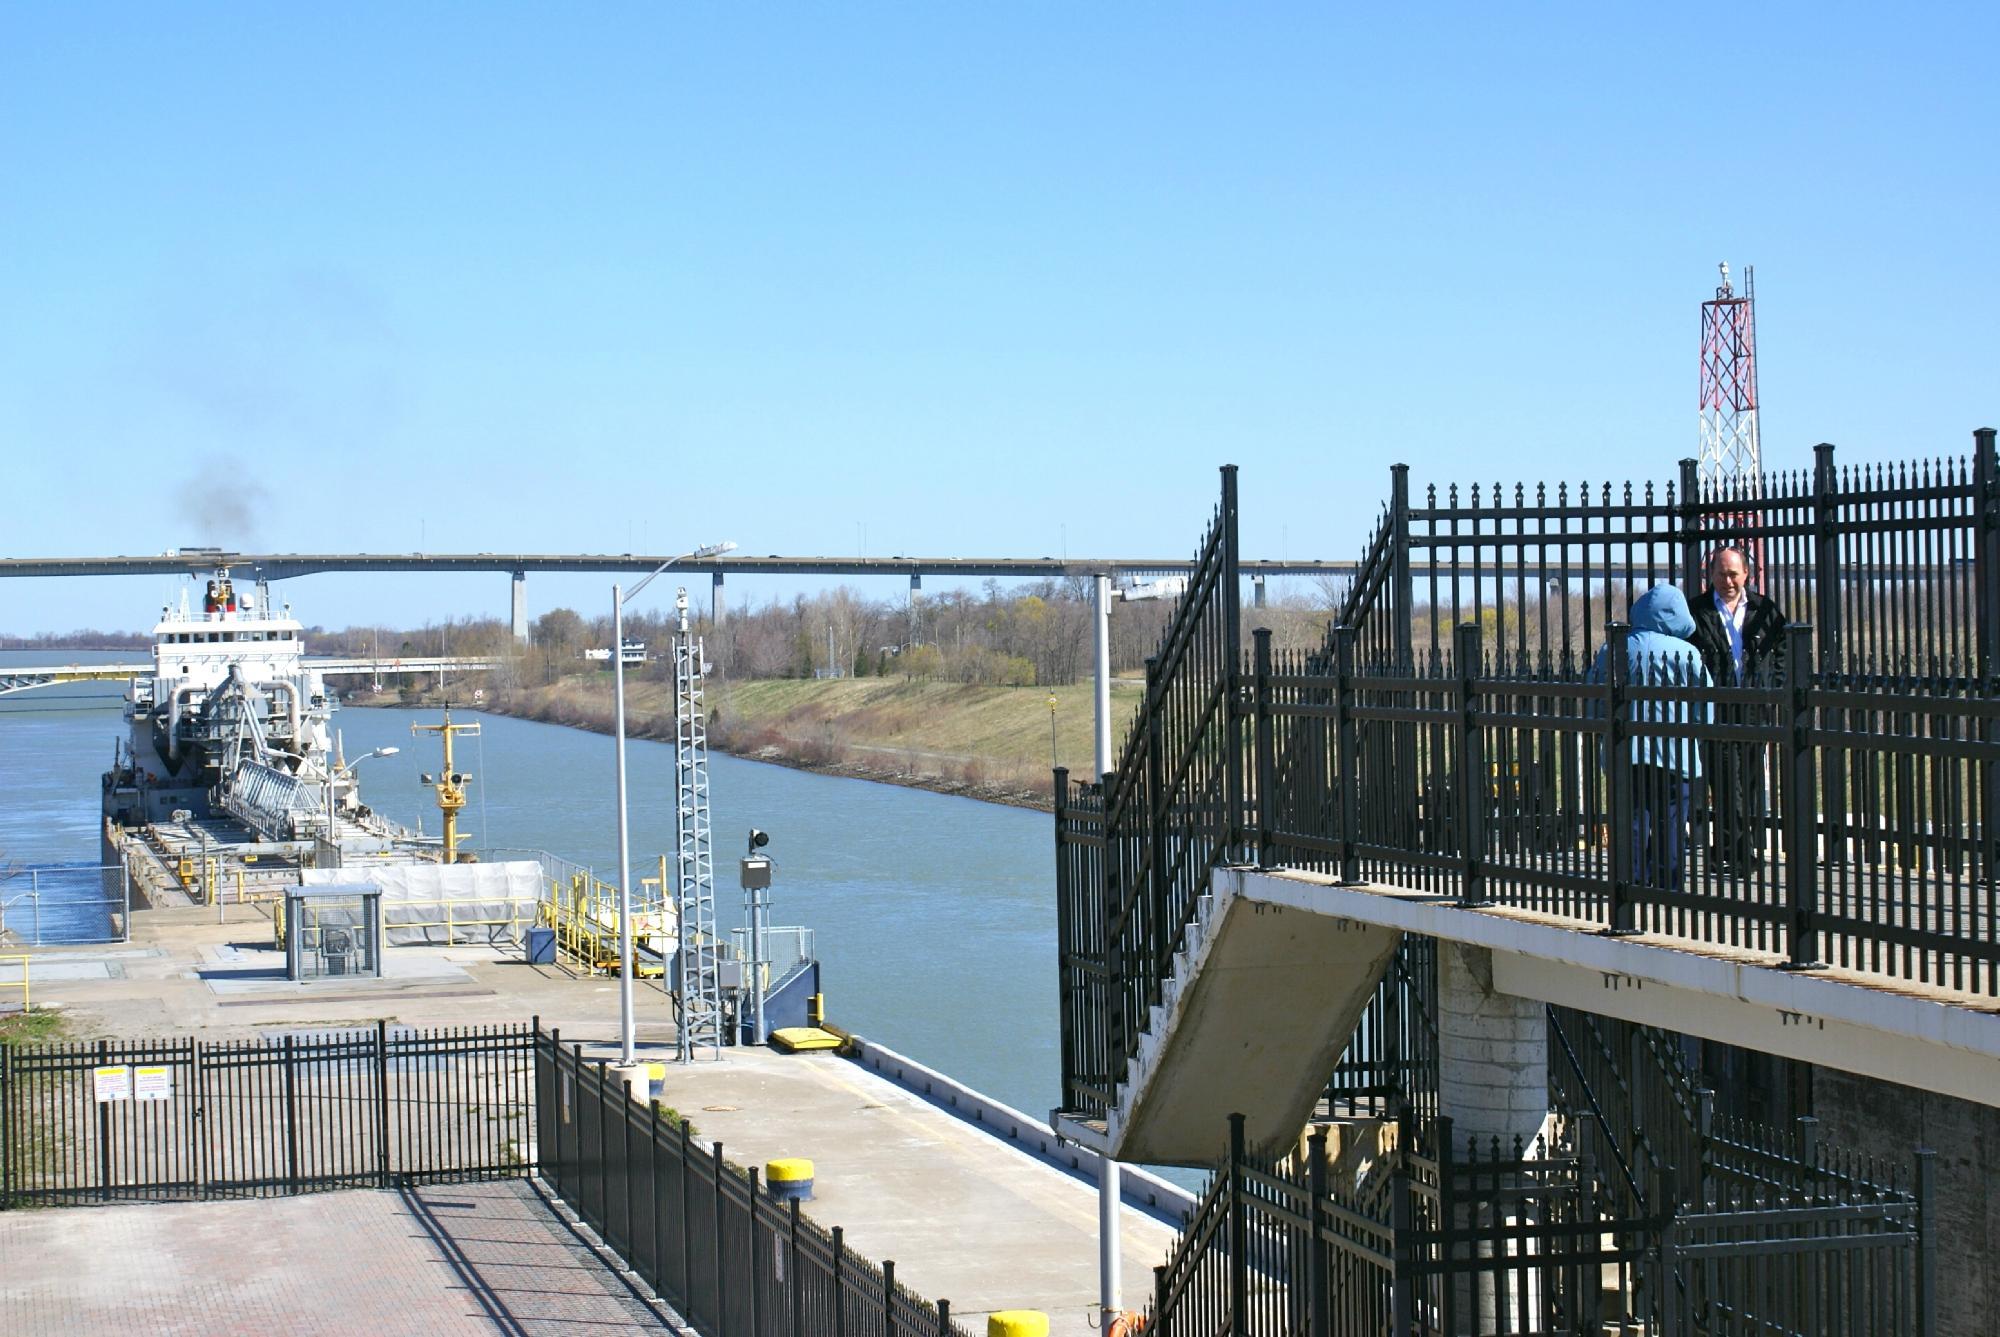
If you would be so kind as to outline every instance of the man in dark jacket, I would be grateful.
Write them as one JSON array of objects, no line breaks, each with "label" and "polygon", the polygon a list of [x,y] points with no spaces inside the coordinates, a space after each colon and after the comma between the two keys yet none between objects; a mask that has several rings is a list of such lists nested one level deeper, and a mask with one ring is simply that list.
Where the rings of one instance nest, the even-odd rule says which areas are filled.
[{"label": "man in dark jacket", "polygon": [[[1717,549],[1708,562],[1705,590],[1690,602],[1695,626],[1693,641],[1717,686],[1730,687],[1767,680],[1774,670],[1781,668],[1787,617],[1771,598],[1748,588],[1748,563],[1741,548],[1727,546]],[[1766,805],[1763,749],[1755,744],[1706,743],[1705,769],[1709,780],[1712,860],[1725,873],[1744,871],[1760,862]],[[1722,722],[1728,721],[1740,712],[1723,711]]]}]

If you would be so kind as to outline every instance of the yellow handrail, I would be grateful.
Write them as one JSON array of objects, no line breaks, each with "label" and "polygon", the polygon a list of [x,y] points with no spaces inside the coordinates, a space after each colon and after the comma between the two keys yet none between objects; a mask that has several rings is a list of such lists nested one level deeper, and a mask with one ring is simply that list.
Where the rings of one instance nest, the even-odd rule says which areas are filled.
[{"label": "yellow handrail", "polygon": [[31,957],[22,953],[12,955],[0,955],[0,964],[11,962],[19,962],[21,970],[21,977],[18,981],[0,980],[0,988],[19,988],[21,992],[22,1010],[25,1013],[32,1010],[30,996],[30,979]]}]

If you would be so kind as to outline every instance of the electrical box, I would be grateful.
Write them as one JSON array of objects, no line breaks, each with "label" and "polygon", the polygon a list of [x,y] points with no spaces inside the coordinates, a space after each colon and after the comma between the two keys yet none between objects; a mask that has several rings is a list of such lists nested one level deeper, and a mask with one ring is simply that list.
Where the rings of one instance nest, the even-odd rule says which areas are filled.
[{"label": "electrical box", "polygon": [[741,888],[745,890],[765,890],[771,887],[771,858],[761,855],[751,855],[741,860]]}]

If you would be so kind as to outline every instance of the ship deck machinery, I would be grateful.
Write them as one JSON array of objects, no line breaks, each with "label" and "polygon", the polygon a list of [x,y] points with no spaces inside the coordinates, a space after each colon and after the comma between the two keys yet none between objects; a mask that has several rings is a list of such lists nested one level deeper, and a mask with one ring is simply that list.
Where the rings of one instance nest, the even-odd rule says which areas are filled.
[{"label": "ship deck machinery", "polygon": [[197,609],[187,597],[164,608],[154,631],[151,672],[133,677],[125,707],[126,734],[118,740],[103,796],[107,857],[165,871],[158,890],[222,894],[216,883],[257,882],[281,868],[326,861],[327,854],[393,856],[408,835],[360,805],[351,771],[343,768],[328,724],[334,705],[321,674],[304,660],[303,627],[286,606],[274,611],[262,586],[254,596],[238,594],[226,568],[211,577]]}]

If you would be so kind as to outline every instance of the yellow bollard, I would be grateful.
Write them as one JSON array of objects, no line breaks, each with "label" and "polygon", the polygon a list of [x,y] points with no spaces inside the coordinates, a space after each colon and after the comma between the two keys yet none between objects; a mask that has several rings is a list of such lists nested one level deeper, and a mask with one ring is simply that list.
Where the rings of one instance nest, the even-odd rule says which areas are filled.
[{"label": "yellow bollard", "polygon": [[987,1337],[1048,1337],[1049,1321],[1045,1312],[1028,1310],[1006,1310],[989,1313],[987,1328]]},{"label": "yellow bollard", "polygon": [[809,1158],[779,1158],[767,1161],[765,1168],[765,1180],[768,1194],[776,1201],[785,1201],[796,1198],[803,1201],[811,1199],[814,1179],[814,1164]]}]

